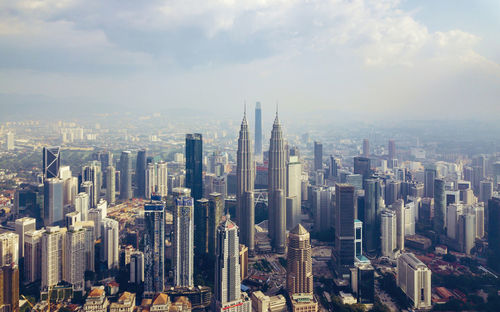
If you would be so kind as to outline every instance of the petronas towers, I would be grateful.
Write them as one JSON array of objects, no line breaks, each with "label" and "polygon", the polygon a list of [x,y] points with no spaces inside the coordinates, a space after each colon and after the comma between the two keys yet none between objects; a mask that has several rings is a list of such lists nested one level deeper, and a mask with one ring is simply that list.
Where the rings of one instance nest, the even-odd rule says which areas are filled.
[{"label": "petronas towers", "polygon": [[248,125],[245,112],[242,122],[239,134],[237,156],[237,204],[236,217],[241,230],[241,242],[247,246],[250,256],[254,254],[255,239],[254,228],[255,211],[254,210],[254,164],[249,133],[248,129]]}]

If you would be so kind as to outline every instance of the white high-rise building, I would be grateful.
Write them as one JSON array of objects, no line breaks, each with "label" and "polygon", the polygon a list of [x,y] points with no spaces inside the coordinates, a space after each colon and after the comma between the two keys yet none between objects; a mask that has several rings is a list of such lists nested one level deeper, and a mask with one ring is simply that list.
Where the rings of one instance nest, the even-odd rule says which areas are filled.
[{"label": "white high-rise building", "polygon": [[237,312],[248,312],[252,311],[251,301],[245,293],[241,291],[241,276],[239,254],[239,233],[237,225],[230,220],[228,215],[220,224],[217,230],[216,263],[214,299],[214,311]]},{"label": "white high-rise building", "polygon": [[41,263],[40,259],[42,258],[42,236],[46,229],[41,229],[39,230],[29,231],[24,233],[24,247],[25,251],[24,262],[24,283],[27,284],[35,282],[41,280]]},{"label": "white high-rise building", "polygon": [[153,163],[149,163],[147,166],[145,174],[145,198],[147,199],[151,199],[151,195],[156,192],[156,182],[155,171],[155,167]]},{"label": "white high-rise building", "polygon": [[328,187],[319,186],[315,186],[312,191],[312,209],[314,217],[314,226],[316,231],[326,231],[333,227],[333,215],[334,213],[332,203],[332,190]]},{"label": "white high-rise building", "polygon": [[13,150],[15,147],[15,142],[14,133],[9,131],[6,135],[6,144],[7,150]]},{"label": "white high-rise building", "polygon": [[66,236],[67,229],[56,226],[48,226],[42,236],[42,259],[41,263],[42,281],[41,285],[42,289],[46,289],[48,287],[56,285],[63,279],[64,265],[64,255]]},{"label": "white high-rise building", "polygon": [[381,214],[381,252],[383,256],[394,258],[394,252],[397,247],[396,239],[397,235],[397,221],[396,212],[389,210],[383,210]]},{"label": "white high-rise building", "polygon": [[189,287],[193,286],[194,244],[194,205],[192,197],[180,196],[175,199],[176,204],[174,209],[173,218],[174,233],[173,234],[174,260],[173,262],[174,272],[174,285],[180,287]]},{"label": "white high-rise building", "polygon": [[85,260],[85,271],[95,271],[95,227],[93,221],[81,221],[83,222],[78,222],[74,225],[81,227],[85,230],[85,250],[84,254]]},{"label": "white high-rise building", "polygon": [[446,217],[447,228],[446,233],[449,238],[456,239],[458,238],[457,232],[458,230],[458,222],[459,216],[463,214],[464,207],[463,204],[451,204],[447,206],[447,210]]},{"label": "white high-rise building", "polygon": [[[289,231],[294,228],[301,222],[301,203],[302,199],[301,196],[302,174],[302,165],[300,161],[298,156],[289,156],[287,167],[287,199],[286,226]],[[289,199],[293,199],[291,202],[291,206],[288,205]]]},{"label": "white high-rise building", "polygon": [[404,216],[405,224],[405,236],[415,235],[415,219],[416,213],[415,202],[410,202],[405,205],[404,210],[405,218]]},{"label": "white high-rise building", "polygon": [[397,219],[396,228],[396,242],[397,248],[401,251],[405,250],[404,249],[405,235],[405,213],[404,204],[402,200],[398,200],[391,205],[391,209],[396,212],[396,221]]},{"label": "white high-rise building", "polygon": [[90,207],[90,202],[89,195],[84,192],[80,192],[75,198],[74,204],[75,208],[75,212],[76,211],[80,213],[80,217],[82,221],[87,221],[88,219],[88,214]]},{"label": "white high-rise building", "polygon": [[25,217],[15,220],[15,224],[16,234],[18,235],[19,241],[18,245],[19,247],[19,258],[23,258],[24,256],[24,236],[26,232],[36,230],[36,219],[34,218]]},{"label": "white high-rise building", "polygon": [[106,198],[107,202],[111,205],[115,205],[115,196],[116,176],[116,171],[114,167],[110,165],[110,166],[107,167],[106,174]]},{"label": "white high-rise building", "polygon": [[94,231],[96,240],[101,238],[101,223],[104,218],[103,218],[102,214],[102,210],[98,209],[94,208],[96,209],[90,209],[88,215],[88,220],[93,222],[94,226]]},{"label": "white high-rise building", "polygon": [[97,205],[97,209],[101,210],[101,213],[103,218],[107,218],[107,210],[108,204],[106,200],[102,199],[100,199]]},{"label": "white high-rise building", "polygon": [[84,290],[84,273],[86,268],[85,245],[85,230],[79,225],[74,225],[69,227],[69,229],[66,234],[66,239],[64,253],[64,259],[65,263],[63,280],[72,285],[74,291]]},{"label": "white high-rise building", "polygon": [[397,259],[397,284],[410,299],[415,309],[423,309],[431,307],[431,270],[411,253],[404,253]]},{"label": "white high-rise building", "polygon": [[0,267],[8,265],[14,263],[18,266],[19,252],[19,237],[16,233],[10,232],[7,232],[0,234]]},{"label": "white high-rise building", "polygon": [[161,196],[164,197],[168,195],[168,176],[167,163],[163,161],[161,161],[156,164],[156,193]]},{"label": "white high-rise building", "polygon": [[476,238],[480,239],[484,237],[485,233],[485,226],[484,222],[485,210],[484,203],[479,203],[474,205],[474,211],[476,218]]},{"label": "white high-rise building", "polygon": [[108,218],[104,218],[101,223],[102,246],[101,257],[101,261],[107,263],[107,269],[119,268],[119,225],[118,221]]}]

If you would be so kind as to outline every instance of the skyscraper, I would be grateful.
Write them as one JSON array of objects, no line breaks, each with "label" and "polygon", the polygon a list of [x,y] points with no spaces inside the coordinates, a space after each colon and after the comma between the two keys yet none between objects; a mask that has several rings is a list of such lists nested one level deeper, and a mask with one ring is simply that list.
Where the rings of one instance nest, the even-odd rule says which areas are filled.
[{"label": "skyscraper", "polygon": [[66,235],[67,229],[56,226],[48,226],[42,236],[42,246],[41,248],[42,252],[41,263],[42,281],[41,285],[42,289],[56,285],[63,280],[64,264],[64,255]]},{"label": "skyscraper", "polygon": [[361,174],[363,178],[363,180],[368,179],[371,175],[371,163],[370,158],[357,156],[355,157],[354,158],[354,174]]},{"label": "skyscraper", "polygon": [[290,295],[297,294],[313,294],[312,254],[309,232],[300,224],[299,224],[290,231],[288,244],[287,265],[287,290]]},{"label": "skyscraper", "polygon": [[220,223],[222,218],[224,214],[224,199],[220,193],[212,193],[209,195],[208,210],[208,216],[207,237],[208,241],[207,245],[208,249],[208,254],[212,256],[216,256],[216,248],[217,240],[216,242],[217,234],[217,228]]},{"label": "skyscraper", "polygon": [[269,153],[268,178],[268,203],[269,218],[268,227],[272,246],[275,251],[282,254],[285,252],[286,210],[286,204],[285,200],[286,192],[286,159],[284,141],[281,126],[278,117],[277,113],[271,134]]},{"label": "skyscraper", "polygon": [[182,196],[175,199],[175,204],[173,216],[173,225],[174,229],[173,236],[173,249],[174,257],[173,261],[174,275],[174,285],[178,287],[189,287],[193,286],[194,237],[194,222],[193,218],[194,208],[193,198]]},{"label": "skyscraper", "polygon": [[18,245],[19,247],[19,259],[24,257],[24,234],[29,231],[33,231],[36,230],[36,219],[34,218],[25,217],[15,220],[15,224],[16,234],[18,235],[19,241]]},{"label": "skyscraper", "polygon": [[366,179],[364,183],[364,189],[365,193],[364,198],[364,215],[363,220],[364,228],[363,232],[364,236],[365,248],[368,252],[372,253],[376,251],[380,246],[379,236],[379,221],[380,209],[379,205],[382,194],[381,193],[381,187],[379,179]]},{"label": "skyscraper", "polygon": [[64,268],[64,275],[63,279],[68,283],[72,285],[74,291],[79,291],[84,290],[84,273],[86,268],[85,245],[86,242],[85,237],[85,230],[79,225],[74,225],[69,227],[69,229],[66,234],[66,238],[64,251],[65,255],[64,260],[65,261]]},{"label": "skyscraper", "polygon": [[129,277],[130,282],[138,285],[142,284],[144,281],[144,255],[142,252],[136,251],[131,255],[130,266],[130,279]]},{"label": "skyscraper", "polygon": [[32,283],[41,280],[41,271],[42,247],[42,236],[45,230],[41,229],[43,230],[38,230],[26,232],[24,239],[25,243],[24,247],[25,251],[24,264],[24,278],[23,282],[26,284]]},{"label": "skyscraper", "polygon": [[290,156],[287,165],[287,201],[286,224],[286,228],[289,230],[293,229],[296,225],[300,223],[301,213],[301,206],[302,198],[301,194],[302,176],[302,165],[300,161],[298,156]]},{"label": "skyscraper", "polygon": [[57,178],[49,178],[44,181],[44,198],[43,221],[45,226],[49,226],[57,224],[63,221],[63,181]]},{"label": "skyscraper", "polygon": [[262,135],[262,120],[261,103],[257,101],[255,108],[255,157],[257,160],[262,161],[262,142],[263,144]]},{"label": "skyscraper", "polygon": [[131,151],[122,151],[120,159],[120,199],[125,200],[132,199],[133,194],[132,193],[132,166]]},{"label": "skyscraper", "polygon": [[396,212],[389,210],[384,210],[381,215],[381,252],[382,256],[390,257],[394,257],[394,252],[397,247],[396,235],[397,237],[397,221]]},{"label": "skyscraper", "polygon": [[59,176],[60,158],[60,147],[53,147],[49,148],[44,146],[43,151],[43,178],[55,178]]},{"label": "skyscraper", "polygon": [[144,198],[145,194],[146,164],[147,155],[145,154],[147,153],[145,149],[140,149],[137,154],[136,165],[135,177],[136,181],[137,193],[138,197],[143,198]]},{"label": "skyscraper", "polygon": [[186,137],[185,153],[186,161],[186,187],[191,189],[191,194],[195,201],[203,197],[203,179],[202,175],[203,165],[202,161],[203,159],[202,135],[198,133],[193,134],[187,134]]},{"label": "skyscraper", "polygon": [[388,154],[389,160],[396,159],[396,145],[394,140],[389,140],[388,143]]},{"label": "skyscraper", "polygon": [[14,133],[9,131],[6,135],[6,144],[7,150],[13,150],[15,148],[15,144]]},{"label": "skyscraper", "polygon": [[145,172],[145,188],[144,197],[147,199],[151,199],[151,197],[156,191],[156,181],[155,164],[153,163],[148,163]]},{"label": "skyscraper", "polygon": [[248,247],[250,255],[253,255],[254,249],[254,222],[255,218],[254,195],[254,164],[251,149],[250,137],[245,113],[241,125],[238,142],[237,157],[237,190],[236,194],[237,200],[236,219],[239,225],[240,223],[242,245],[243,243]]},{"label": "skyscraper", "polygon": [[445,181],[442,179],[434,179],[434,209],[433,228],[435,232],[441,234],[444,230],[445,226],[446,214],[446,206],[445,185]]},{"label": "skyscraper", "polygon": [[342,273],[346,272],[349,266],[353,266],[355,253],[354,246],[354,221],[356,218],[357,203],[355,190],[354,186],[347,184],[336,184],[335,228],[335,249],[334,251],[336,260],[337,270]]},{"label": "skyscraper", "polygon": [[315,171],[324,169],[323,168],[323,159],[322,161],[323,155],[323,147],[322,143],[315,141],[314,144],[314,169]]},{"label": "skyscraper", "polygon": [[99,202],[100,197],[102,180],[101,163],[98,161],[91,161],[86,164],[82,169],[82,182],[91,181],[93,186],[93,191],[90,200],[90,206],[93,208],[97,207],[97,203]]},{"label": "skyscraper", "polygon": [[101,222],[101,237],[102,235],[101,261],[107,264],[107,269],[119,269],[119,225],[118,221],[108,218],[104,218]]},{"label": "skyscraper", "polygon": [[363,142],[363,149],[362,156],[367,157],[371,156],[370,155],[370,144],[368,139],[364,139]]},{"label": "skyscraper", "polygon": [[434,181],[437,177],[437,171],[435,165],[430,165],[432,166],[427,166],[424,171],[424,196],[428,198],[433,198],[434,196]]},{"label": "skyscraper", "polygon": [[12,263],[19,264],[19,237],[17,234],[10,232],[6,232],[1,234],[0,235],[0,267],[3,266],[8,265]]},{"label": "skyscraper", "polygon": [[500,196],[493,196],[488,203],[489,218],[488,227],[488,265],[492,267],[493,269],[498,270],[500,269]]},{"label": "skyscraper", "polygon": [[162,198],[168,195],[168,173],[167,164],[165,161],[161,161],[157,163],[156,164],[156,194],[162,197]]},{"label": "skyscraper", "polygon": [[249,312],[252,310],[250,301],[246,294],[241,292],[241,273],[239,257],[239,235],[238,227],[228,217],[221,222],[217,229],[216,265],[214,293],[215,311],[244,312]]},{"label": "skyscraper", "polygon": [[[154,200],[149,203],[145,204],[144,209],[145,227],[146,231],[144,236],[145,242],[144,248],[143,277],[145,282],[144,287],[144,292],[146,296],[151,297],[156,293],[164,291],[165,277],[165,204],[161,201]],[[135,270],[140,270],[140,263],[136,263]],[[140,277],[140,272],[136,272],[136,276],[139,274],[138,280]],[[141,260],[139,255],[137,261]]]},{"label": "skyscraper", "polygon": [[18,265],[14,264],[10,264],[0,268],[0,284],[1,288],[0,299],[0,305],[3,311],[15,312],[19,312],[19,270]]},{"label": "skyscraper", "polygon": [[110,165],[110,166],[107,167],[106,172],[106,200],[110,205],[114,205],[115,201],[115,187],[116,189],[115,178],[116,173],[114,167]]}]

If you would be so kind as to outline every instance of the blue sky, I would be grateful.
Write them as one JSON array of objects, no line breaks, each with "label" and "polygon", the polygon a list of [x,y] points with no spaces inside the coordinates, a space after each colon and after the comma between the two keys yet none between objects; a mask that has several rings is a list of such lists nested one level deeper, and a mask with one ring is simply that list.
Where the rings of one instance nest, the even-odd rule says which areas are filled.
[{"label": "blue sky", "polygon": [[241,115],[241,103],[259,101],[271,108],[278,100],[283,113],[296,118],[303,113],[382,119],[402,118],[415,119],[430,117],[448,119],[471,118],[499,118],[500,109],[500,1],[441,0],[437,1],[399,0],[368,1],[364,0],[297,1],[293,0],[226,0],[216,1],[168,0],[137,1],[127,0],[21,0],[0,2],[0,110],[7,114],[47,105],[71,113],[73,108],[85,106],[91,112],[118,110],[145,113],[189,106],[202,112],[233,112]]}]

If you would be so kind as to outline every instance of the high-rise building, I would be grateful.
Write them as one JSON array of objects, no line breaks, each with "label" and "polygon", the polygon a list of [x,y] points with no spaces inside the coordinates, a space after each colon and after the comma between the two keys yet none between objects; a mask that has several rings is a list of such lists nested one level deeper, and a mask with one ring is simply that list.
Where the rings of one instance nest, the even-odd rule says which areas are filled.
[{"label": "high-rise building", "polygon": [[42,244],[41,251],[42,249],[41,266],[42,280],[41,285],[42,289],[46,289],[49,287],[57,285],[61,281],[63,280],[64,268],[64,254],[66,239],[66,235],[67,229],[56,226],[48,226],[42,236]]},{"label": "high-rise building", "polygon": [[96,238],[94,222],[92,221],[81,221],[74,224],[75,227],[81,227],[84,231],[84,259],[85,271],[95,271],[95,242]]},{"label": "high-rise building", "polygon": [[287,191],[286,188],[286,161],[285,148],[282,130],[277,113],[271,134],[269,153],[268,178],[268,203],[269,218],[268,227],[272,246],[275,251],[282,254],[285,252],[286,212],[286,204],[285,199]]},{"label": "high-rise building", "polygon": [[162,197],[162,198],[168,195],[168,175],[167,164],[165,161],[161,161],[157,163],[156,164],[156,194]]},{"label": "high-rise building", "polygon": [[33,283],[41,280],[41,268],[42,248],[41,244],[42,236],[45,230],[41,229],[42,230],[37,230],[26,232],[24,236],[24,247],[25,251],[24,262],[24,278],[23,283],[26,284]]},{"label": "high-rise building", "polygon": [[136,165],[135,175],[137,192],[138,197],[143,198],[144,198],[145,194],[145,190],[146,182],[145,184],[146,176],[146,165],[147,153],[145,149],[142,149],[137,152]]},{"label": "high-rise building", "polygon": [[348,267],[352,266],[354,262],[354,256],[355,252],[354,245],[354,221],[357,216],[357,203],[355,190],[354,186],[347,184],[336,184],[335,229],[335,248],[334,253],[336,261],[337,270],[342,274],[347,272]]},{"label": "high-rise building", "polygon": [[399,200],[395,202],[389,207],[395,212],[396,216],[396,245],[398,250],[402,251],[405,247],[404,242],[405,244],[405,217],[406,217],[405,213],[404,204],[403,200]]},{"label": "high-rise building", "polygon": [[59,176],[60,158],[60,147],[53,147],[49,148],[44,146],[43,151],[43,178],[55,178]]},{"label": "high-rise building", "polygon": [[389,160],[395,159],[397,158],[396,151],[396,145],[394,140],[389,140],[388,143],[388,156]]},{"label": "high-rise building", "polygon": [[335,157],[331,155],[330,157],[329,170],[329,176],[332,180],[333,179],[337,178],[338,174],[338,170],[340,166],[340,159],[336,158]]},{"label": "high-rise building", "polygon": [[311,193],[312,201],[311,199],[312,205],[311,209],[314,217],[314,229],[318,232],[323,231],[327,231],[333,227],[333,223],[334,217],[333,218],[332,199],[332,192],[329,187],[314,187]]},{"label": "high-rise building", "polygon": [[445,181],[442,179],[434,179],[434,211],[433,226],[434,230],[438,233],[442,233],[445,228],[446,212],[446,206],[445,185]]},{"label": "high-rise building", "polygon": [[140,252],[141,251],[136,251],[131,255],[130,264],[130,275],[129,279],[131,283],[139,285],[143,283],[144,281],[144,272],[145,268],[144,253]]},{"label": "high-rise building", "polygon": [[[144,260],[143,265],[145,286],[144,287],[144,292],[148,297],[152,297],[156,293],[164,291],[165,279],[165,202],[154,200],[149,203],[145,204],[144,208],[145,228],[146,229],[144,237],[145,241],[144,250]],[[140,265],[139,261],[136,265],[137,272],[136,275],[140,273]],[[174,234],[174,240],[177,240],[176,232]],[[177,224],[175,220],[173,224]]]},{"label": "high-rise building", "polygon": [[214,295],[214,303],[215,311],[244,312],[248,312],[252,311],[251,302],[245,292],[241,293],[241,273],[239,257],[239,231],[237,225],[229,219],[229,215],[227,218],[221,222],[217,229],[216,265]]},{"label": "high-rise building", "polygon": [[222,218],[224,214],[224,199],[220,193],[212,193],[209,195],[208,210],[208,216],[207,237],[208,243],[207,241],[208,254],[215,257],[216,253],[217,235],[217,228],[220,223]]},{"label": "high-rise building", "polygon": [[107,264],[107,269],[119,269],[119,225],[118,221],[108,218],[104,218],[101,222],[101,235],[102,239],[101,248],[100,261]]},{"label": "high-rise building", "polygon": [[43,221],[45,226],[49,226],[61,223],[64,219],[63,208],[63,181],[57,178],[49,178],[44,181],[44,198]]},{"label": "high-rise building", "polygon": [[428,198],[433,198],[434,196],[434,182],[437,177],[437,171],[435,165],[433,165],[425,168],[424,173],[424,196]]},{"label": "high-rise building", "polygon": [[19,312],[19,270],[18,265],[14,264],[10,264],[0,268],[0,305],[3,311],[15,312]]},{"label": "high-rise building", "polygon": [[196,201],[194,206],[194,210],[195,223],[195,236],[194,240],[195,250],[195,258],[206,256],[208,252],[208,240],[209,232],[208,234],[209,220],[209,201],[206,197]]},{"label": "high-rise building", "polygon": [[19,264],[19,238],[18,234],[11,232],[5,232],[0,235],[0,266],[10,265],[12,263]]},{"label": "high-rise building", "polygon": [[358,304],[373,304],[375,300],[375,296],[374,269],[372,265],[368,262],[356,262],[355,267],[351,269],[351,284],[353,292],[356,295]]},{"label": "high-rise building", "polygon": [[302,198],[301,194],[302,174],[302,165],[300,161],[298,156],[290,156],[287,165],[287,197],[286,224],[286,228],[289,230],[293,229],[296,225],[300,223],[301,219],[301,206]]},{"label": "high-rise building", "polygon": [[426,309],[431,307],[431,270],[422,262],[411,253],[404,253],[397,259],[397,284],[407,296],[410,300],[414,309]]},{"label": "high-rise building", "polygon": [[13,150],[15,147],[15,142],[14,133],[9,131],[6,135],[6,149],[9,150]]},{"label": "high-rise building", "polygon": [[92,159],[100,161],[103,175],[102,176],[102,183],[101,187],[107,188],[108,175],[107,171],[109,166],[113,166],[113,154],[109,151],[99,151],[92,154]]},{"label": "high-rise building", "polygon": [[15,226],[16,234],[18,235],[19,241],[18,245],[19,247],[19,259],[24,257],[24,234],[29,231],[33,231],[36,230],[36,218],[24,217],[19,219],[15,220]]},{"label": "high-rise building", "polygon": [[173,249],[174,257],[173,261],[174,277],[174,285],[177,287],[189,287],[193,286],[194,236],[194,222],[193,218],[194,214],[194,205],[192,197],[179,197],[175,199],[175,204],[173,216],[173,225],[174,229],[173,234]]},{"label": "high-rise building", "polygon": [[93,208],[97,207],[97,203],[99,202],[101,190],[102,181],[102,177],[101,164],[99,161],[91,161],[85,165],[82,169],[82,182],[91,181],[93,186],[93,191],[90,198],[90,206]]},{"label": "high-rise building", "polygon": [[488,202],[491,198],[493,194],[493,182],[489,180],[484,180],[480,182],[479,201],[485,203],[486,206]]},{"label": "high-rise building", "polygon": [[363,232],[364,236],[365,248],[367,252],[372,253],[376,251],[380,246],[380,242],[377,237],[380,237],[379,226],[380,202],[381,196],[382,198],[380,180],[376,179],[366,179],[364,182],[364,215],[362,219],[364,226],[364,230]]},{"label": "high-rise building", "polygon": [[132,190],[132,166],[131,151],[122,151],[120,159],[120,199],[125,200],[132,199],[133,195]]},{"label": "high-rise building", "polygon": [[354,173],[357,174],[361,174],[363,178],[363,180],[368,179],[371,175],[371,163],[370,158],[358,156],[354,157]]},{"label": "high-rise building", "polygon": [[287,266],[287,290],[290,295],[297,294],[313,294],[312,254],[309,232],[299,223],[295,228],[290,231],[288,243]]},{"label": "high-rise building", "polygon": [[256,160],[261,161],[262,161],[262,151],[263,153],[262,146],[263,142],[262,137],[262,118],[261,103],[257,101],[255,108],[255,156]]},{"label": "high-rise building", "polygon": [[488,265],[496,270],[500,270],[500,196],[493,196],[488,203],[489,218],[488,219]]},{"label": "high-rise building", "polygon": [[381,214],[381,252],[382,256],[390,257],[394,257],[394,252],[397,247],[397,240],[396,242],[397,234],[397,221],[396,212],[389,210],[384,210]]},{"label": "high-rise building", "polygon": [[237,179],[237,190],[236,195],[237,201],[236,214],[236,218],[241,230],[241,242],[248,247],[250,255],[253,255],[255,243],[254,242],[255,213],[254,198],[254,163],[252,155],[250,136],[248,129],[248,125],[245,112],[241,125],[238,141],[237,158],[237,167],[236,171]]},{"label": "high-rise building", "polygon": [[86,268],[85,245],[86,242],[85,237],[85,230],[79,225],[74,225],[69,227],[69,229],[66,234],[66,238],[64,252],[64,259],[65,263],[64,265],[63,280],[72,285],[74,291],[79,291],[84,290],[84,273]]},{"label": "high-rise building", "polygon": [[107,167],[106,172],[106,200],[110,205],[114,205],[115,201],[116,179],[115,181],[116,175],[116,171],[114,167],[110,165],[110,166]]},{"label": "high-rise building", "polygon": [[367,157],[371,156],[370,155],[370,144],[368,139],[364,139],[363,142],[363,149],[362,156]]},{"label": "high-rise building", "polygon": [[500,162],[495,162],[493,165],[493,184],[494,190],[497,190],[499,186],[498,186],[500,182]]},{"label": "high-rise building", "polygon": [[395,202],[399,199],[401,198],[401,182],[399,181],[393,180],[389,180],[386,184],[386,191],[385,189],[386,194],[385,199],[385,203],[386,205],[390,205]]},{"label": "high-rise building", "polygon": [[156,181],[155,164],[151,163],[149,163],[145,171],[145,188],[144,197],[147,199],[151,199],[151,197],[156,191]]},{"label": "high-rise building", "polygon": [[75,202],[74,204],[75,208],[75,211],[79,212],[80,214],[81,221],[87,221],[88,219],[88,212],[90,208],[90,202],[88,194],[84,192],[80,192],[75,198]]},{"label": "high-rise building", "polygon": [[323,168],[323,159],[322,161],[323,155],[323,147],[322,143],[315,141],[314,144],[314,169],[315,171],[324,169]]},{"label": "high-rise building", "polygon": [[191,193],[194,200],[202,199],[203,195],[203,179],[202,175],[203,165],[203,150],[202,135],[198,133],[193,134],[187,134],[186,137],[185,153],[186,161],[186,187],[191,189]]}]

